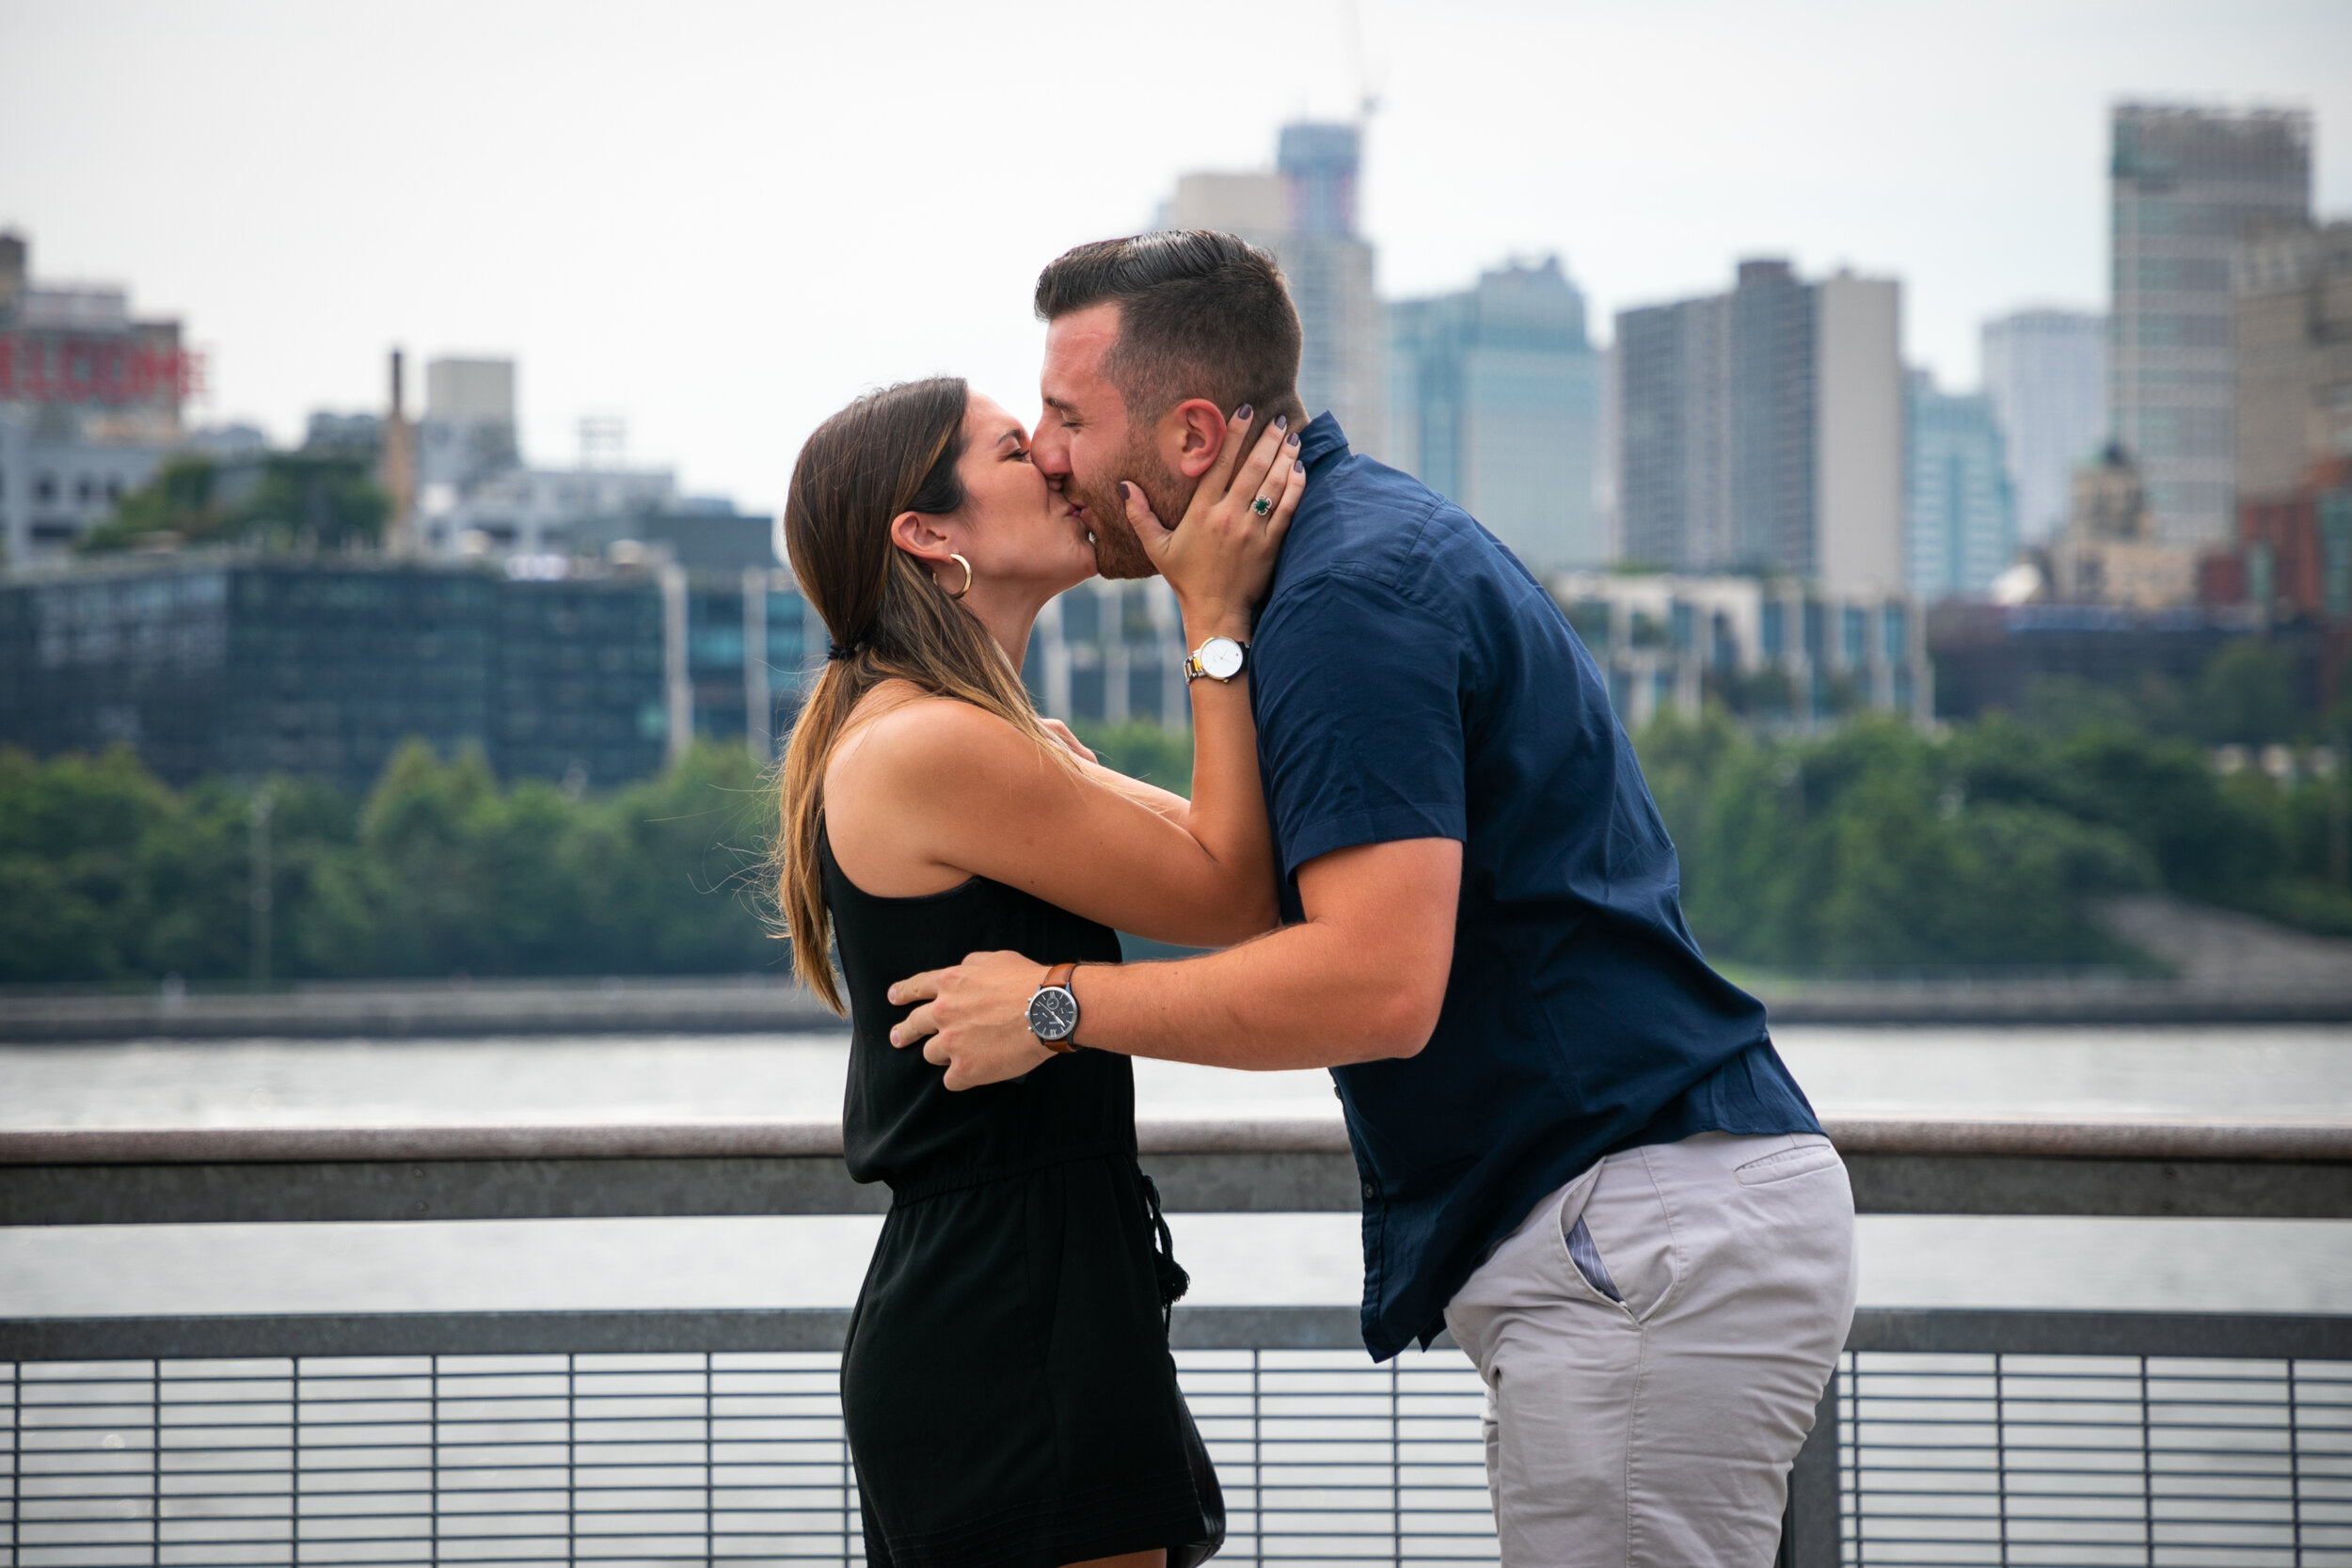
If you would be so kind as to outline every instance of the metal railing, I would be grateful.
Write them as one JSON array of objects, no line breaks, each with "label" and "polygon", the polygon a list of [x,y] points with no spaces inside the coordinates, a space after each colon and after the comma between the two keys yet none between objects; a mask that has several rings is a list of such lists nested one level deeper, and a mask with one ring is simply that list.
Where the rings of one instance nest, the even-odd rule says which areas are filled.
[{"label": "metal railing", "polygon": [[[666,1312],[20,1319],[0,1323],[8,1568],[37,1563],[863,1560],[856,1503],[834,1389],[842,1311]],[[1793,1477],[1782,1560],[1789,1564],[2352,1563],[2352,1316],[1864,1310]],[[784,1123],[670,1126],[0,1132],[0,1226],[877,1212],[887,1196],[847,1180],[836,1127]],[[1476,1377],[1449,1343],[1370,1366],[1348,1308],[1179,1307],[1172,1331],[1179,1370],[1228,1493],[1230,1561],[1492,1561]],[[1851,1121],[1833,1124],[1864,1212],[2352,1217],[2352,1129],[2265,1126]],[[1336,1121],[1146,1123],[1143,1158],[1172,1211],[1266,1212],[1355,1209],[1358,1176]]]}]

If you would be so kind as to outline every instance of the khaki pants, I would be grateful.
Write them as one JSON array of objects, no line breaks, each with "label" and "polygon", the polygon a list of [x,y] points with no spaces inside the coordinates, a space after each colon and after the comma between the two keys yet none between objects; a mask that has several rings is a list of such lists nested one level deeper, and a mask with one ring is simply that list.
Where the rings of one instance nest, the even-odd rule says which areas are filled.
[{"label": "khaki pants", "polygon": [[[1842,1161],[1820,1135],[1707,1135],[1613,1154],[1544,1200],[1490,1255],[1447,1307],[1447,1323],[1486,1383],[1486,1462],[1504,1564],[1511,1568],[1768,1568],[1774,1558],[1789,1471],[1850,1328],[1855,1297],[1853,1202]],[[1591,1271],[1570,1257],[1569,1237],[1582,1220],[1578,1251],[1600,1265]]]}]

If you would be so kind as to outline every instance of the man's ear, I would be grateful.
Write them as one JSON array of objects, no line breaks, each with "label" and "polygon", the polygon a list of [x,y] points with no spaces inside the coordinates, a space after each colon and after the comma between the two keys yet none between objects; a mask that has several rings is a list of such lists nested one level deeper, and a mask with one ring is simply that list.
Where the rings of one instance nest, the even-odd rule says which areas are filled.
[{"label": "man's ear", "polygon": [[1198,480],[1216,463],[1227,436],[1227,415],[1216,403],[1206,399],[1191,399],[1178,404],[1163,420],[1163,440],[1170,467],[1188,480]]}]

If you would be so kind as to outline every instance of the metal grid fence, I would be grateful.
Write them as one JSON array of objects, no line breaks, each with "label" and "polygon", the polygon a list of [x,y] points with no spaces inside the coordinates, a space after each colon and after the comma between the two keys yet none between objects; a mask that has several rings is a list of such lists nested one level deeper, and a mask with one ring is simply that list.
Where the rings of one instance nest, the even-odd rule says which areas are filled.
[{"label": "metal grid fence", "polygon": [[[8,1565],[220,1564],[669,1563],[728,1560],[863,1562],[858,1504],[836,1400],[837,1356],[830,1353],[465,1355],[27,1363],[6,1367]],[[1181,1381],[1226,1489],[1229,1562],[1493,1562],[1475,1373],[1456,1352],[1412,1353],[1380,1369],[1345,1351],[1178,1351]]]},{"label": "metal grid fence", "polygon": [[[840,1424],[833,1352],[691,1352],[0,1362],[6,1568],[40,1565],[863,1561],[857,1495]],[[2109,1563],[2352,1566],[2352,1361],[1864,1351],[1845,1356],[1836,1399],[1841,1560],[1871,1568]],[[1496,1560],[1485,1487],[1478,1380],[1459,1353],[1442,1348],[1371,1368],[1356,1350],[1179,1349],[1179,1374],[1226,1488],[1230,1538],[1221,1560],[1241,1563],[1454,1563]]]},{"label": "metal grid fence", "polygon": [[1946,1565],[2228,1564],[2233,1568],[2352,1564],[2352,1363],[2106,1356],[1858,1353],[1847,1355],[1838,1386],[1843,1561],[1873,1568],[1942,1568]]}]

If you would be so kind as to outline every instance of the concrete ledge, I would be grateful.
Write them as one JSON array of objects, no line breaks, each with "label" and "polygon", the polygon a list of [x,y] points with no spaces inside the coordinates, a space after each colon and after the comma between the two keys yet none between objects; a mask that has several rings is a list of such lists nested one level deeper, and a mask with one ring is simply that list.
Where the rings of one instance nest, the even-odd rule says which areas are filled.
[{"label": "concrete ledge", "polygon": [[[781,1120],[644,1124],[373,1125],[246,1128],[0,1130],[0,1166],[26,1165],[583,1160],[838,1159],[842,1153],[841,1127],[832,1120]],[[1832,1117],[1824,1127],[1846,1155],[2171,1162],[2352,1164],[2352,1124],[2217,1123]],[[1141,1120],[1137,1127],[1138,1148],[1144,1156],[1347,1154],[1344,1123],[1335,1117]]]},{"label": "concrete ledge", "polygon": [[[892,1202],[886,1186],[853,1182],[841,1157],[839,1129],[829,1121],[603,1126],[15,1131],[0,1132],[0,1226],[342,1222],[880,1213]],[[1869,1213],[2352,1218],[2352,1127],[1871,1120],[1830,1125],[1845,1152],[1857,1211]],[[1362,1205],[1361,1178],[1337,1118],[1229,1122],[1154,1122],[1140,1128],[1141,1160],[1172,1212],[1348,1212]]]},{"label": "concrete ledge", "polygon": [[[0,1320],[0,1363],[167,1359],[502,1354],[832,1352],[840,1349],[850,1315],[846,1308],[246,1315]],[[1865,1307],[1856,1313],[1847,1348],[1857,1352],[2352,1359],[2352,1316]],[[1174,1311],[1169,1343],[1179,1349],[1362,1350],[1356,1307],[1217,1307],[1179,1305]]]}]

